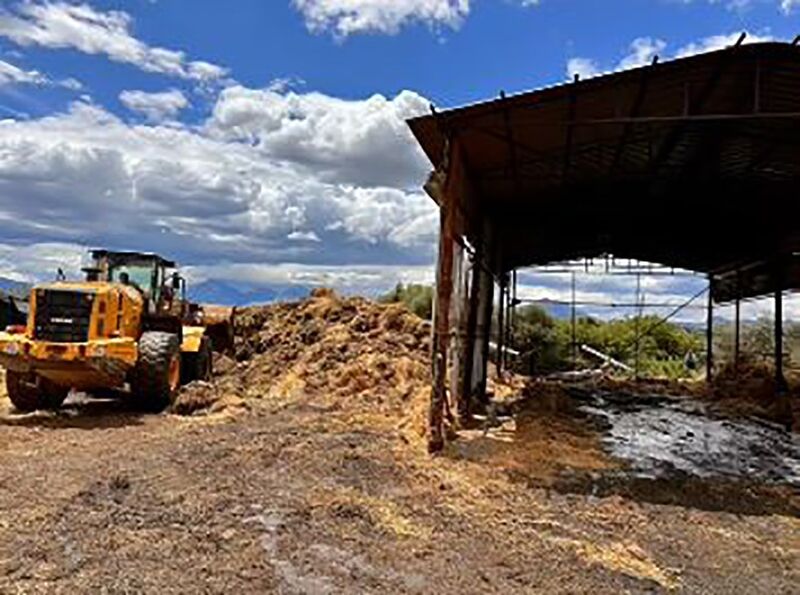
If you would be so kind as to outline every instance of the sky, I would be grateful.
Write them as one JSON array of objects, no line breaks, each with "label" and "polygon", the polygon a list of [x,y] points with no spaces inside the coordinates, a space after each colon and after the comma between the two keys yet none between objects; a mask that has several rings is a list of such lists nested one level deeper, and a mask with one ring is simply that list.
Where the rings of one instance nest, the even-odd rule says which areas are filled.
[{"label": "sky", "polygon": [[[438,219],[434,204],[420,189],[430,167],[408,131],[405,119],[428,112],[431,104],[443,109],[562,82],[576,72],[585,77],[648,63],[656,53],[663,61],[730,45],[745,30],[749,40],[792,40],[800,31],[800,0],[82,0],[0,0],[0,276],[29,281],[50,277],[57,267],[76,271],[88,246],[158,251],[183,263],[192,281],[242,282],[255,286],[323,284],[371,294],[399,282],[432,280]],[[604,299],[632,301],[631,279],[581,280],[581,292]],[[565,299],[569,290],[564,279],[531,277],[523,289],[526,296]],[[694,293],[699,280],[653,281],[647,288],[663,302]]]}]

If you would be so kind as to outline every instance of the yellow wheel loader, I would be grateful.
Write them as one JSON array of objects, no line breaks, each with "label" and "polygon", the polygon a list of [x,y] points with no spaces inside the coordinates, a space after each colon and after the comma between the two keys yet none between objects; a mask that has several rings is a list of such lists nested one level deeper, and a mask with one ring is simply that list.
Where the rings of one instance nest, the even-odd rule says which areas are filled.
[{"label": "yellow wheel loader", "polygon": [[142,409],[161,411],[172,403],[181,384],[197,380],[208,380],[212,373],[212,350],[227,351],[233,347],[233,309],[192,304],[186,300],[186,283],[176,270],[176,264],[155,254],[96,250],[91,252],[93,265],[85,269],[86,280],[73,282],[62,280],[34,287],[31,292],[27,325],[9,327],[0,334],[0,366],[5,367],[8,396],[18,410],[57,409],[72,389],[98,394],[127,388]]}]

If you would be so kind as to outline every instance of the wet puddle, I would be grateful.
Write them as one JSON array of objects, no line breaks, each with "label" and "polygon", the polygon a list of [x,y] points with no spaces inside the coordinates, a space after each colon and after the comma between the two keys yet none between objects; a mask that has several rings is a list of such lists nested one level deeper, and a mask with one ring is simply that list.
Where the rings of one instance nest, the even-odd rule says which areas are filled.
[{"label": "wet puddle", "polygon": [[605,392],[571,388],[568,393],[578,402],[578,408],[600,429],[604,448],[613,456],[626,463],[626,475],[639,480],[667,480],[686,477],[707,480],[743,481],[752,484],[789,486],[800,491],[800,438],[780,426],[753,419],[724,419],[707,410],[703,403],[693,399]]}]

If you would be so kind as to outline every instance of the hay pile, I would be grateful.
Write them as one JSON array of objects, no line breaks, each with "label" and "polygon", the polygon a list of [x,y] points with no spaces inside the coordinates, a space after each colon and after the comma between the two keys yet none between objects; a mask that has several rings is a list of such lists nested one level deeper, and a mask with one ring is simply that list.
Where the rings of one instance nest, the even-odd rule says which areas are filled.
[{"label": "hay pile", "polygon": [[186,414],[235,406],[246,406],[251,400],[266,399],[278,404],[310,399],[334,409],[364,404],[372,411],[393,413],[405,411],[429,389],[430,325],[399,304],[382,305],[360,297],[344,298],[329,290],[315,290],[307,300],[240,309],[236,318],[235,362],[225,358],[217,362],[217,377],[212,384],[196,383],[185,388],[174,407],[175,413]]},{"label": "hay pile", "polygon": [[730,363],[717,370],[705,396],[718,404],[725,409],[747,415],[767,419],[791,428],[800,413],[798,399],[798,384],[796,378],[788,377],[789,386],[787,392],[781,392],[775,378],[774,369],[766,363],[743,359],[737,367]]},{"label": "hay pile", "polygon": [[754,361],[742,360],[737,367],[732,363],[727,363],[715,372],[711,385],[711,397],[724,400],[735,399],[744,399],[759,403],[766,403],[772,400],[778,388],[773,368],[765,363]]}]

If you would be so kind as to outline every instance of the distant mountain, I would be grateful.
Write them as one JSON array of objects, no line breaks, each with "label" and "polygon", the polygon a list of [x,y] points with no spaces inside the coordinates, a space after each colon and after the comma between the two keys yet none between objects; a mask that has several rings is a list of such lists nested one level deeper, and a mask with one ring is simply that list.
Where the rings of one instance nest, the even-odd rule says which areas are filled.
[{"label": "distant mountain", "polygon": [[[240,306],[269,303],[279,301],[293,301],[306,297],[311,292],[311,287],[296,285],[277,285],[265,287],[257,287],[245,284],[235,284],[211,280],[189,287],[188,296],[190,300],[200,303]],[[19,299],[27,299],[31,288],[30,284],[0,277],[0,294],[10,295]]]},{"label": "distant mountain", "polygon": [[308,296],[312,288],[296,285],[280,285],[265,287],[257,287],[244,284],[235,284],[211,280],[189,287],[188,296],[191,301],[202,303],[235,306],[242,306],[269,303],[279,301],[293,301]]},{"label": "distant mountain", "polygon": [[[704,320],[702,321],[688,321],[677,323],[689,331],[696,332],[705,332],[708,323]],[[720,317],[714,317],[713,322],[715,328],[719,328],[733,324],[732,320]],[[749,320],[741,320],[741,326],[744,327],[754,322]]]},{"label": "distant mountain", "polygon": [[[545,310],[551,317],[558,319],[569,319],[572,315],[572,309],[570,305],[560,302],[547,299],[541,299],[530,302],[526,302],[525,305],[535,305]],[[586,316],[586,312],[581,310],[583,309],[579,306],[575,308],[577,317]]]},{"label": "distant mountain", "polygon": [[27,299],[29,295],[31,287],[30,284],[0,277],[0,291],[8,295],[22,299]]}]

